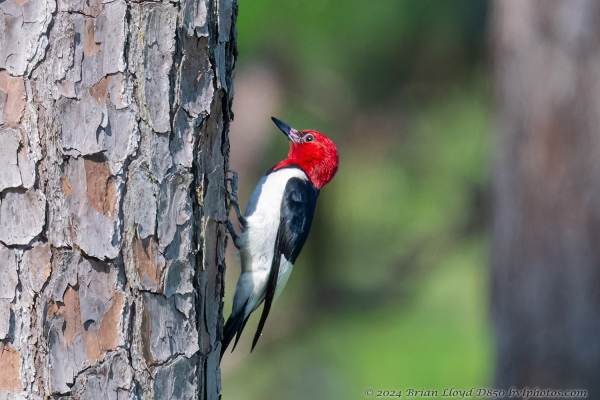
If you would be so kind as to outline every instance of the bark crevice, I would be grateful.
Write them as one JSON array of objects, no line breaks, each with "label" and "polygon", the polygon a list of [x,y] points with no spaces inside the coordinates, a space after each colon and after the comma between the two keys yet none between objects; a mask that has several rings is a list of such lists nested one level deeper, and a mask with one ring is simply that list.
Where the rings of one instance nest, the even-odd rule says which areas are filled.
[{"label": "bark crevice", "polygon": [[[223,87],[218,81],[232,74],[234,53],[214,57],[213,43],[235,42],[235,31],[221,29],[216,0],[186,0],[178,3],[138,2],[128,0],[55,2],[51,0],[28,0],[28,8],[13,0],[0,3],[0,13],[12,21],[14,29],[0,32],[0,98],[6,106],[0,109],[0,138],[10,144],[0,154],[0,273],[12,277],[0,286],[0,342],[19,363],[18,375],[7,387],[0,387],[2,395],[31,398],[62,397],[116,398],[126,392],[129,398],[219,398],[220,384],[218,350],[222,320],[222,276],[224,269],[224,227],[218,222],[224,219],[225,199],[221,191],[228,157],[228,135],[232,86]],[[218,7],[234,7],[234,0],[224,0]]]}]

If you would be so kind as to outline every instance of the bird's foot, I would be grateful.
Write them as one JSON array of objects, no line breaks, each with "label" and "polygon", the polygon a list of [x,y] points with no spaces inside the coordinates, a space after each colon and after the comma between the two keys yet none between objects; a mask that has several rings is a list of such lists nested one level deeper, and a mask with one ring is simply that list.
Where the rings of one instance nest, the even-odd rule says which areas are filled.
[{"label": "bird's foot", "polygon": [[229,189],[226,187],[224,188],[226,196],[228,200],[227,209],[227,214],[229,214],[231,207],[233,207],[239,222],[240,227],[243,233],[247,227],[247,223],[245,218],[241,210],[238,200],[238,176],[236,172],[230,169],[227,173],[231,173],[231,177],[225,179],[226,185],[229,183]]},{"label": "bird's foot", "polygon": [[234,246],[239,250],[241,247],[241,240],[240,236],[238,236],[233,227],[232,223],[228,219],[227,224],[227,228],[230,235],[232,239]]}]

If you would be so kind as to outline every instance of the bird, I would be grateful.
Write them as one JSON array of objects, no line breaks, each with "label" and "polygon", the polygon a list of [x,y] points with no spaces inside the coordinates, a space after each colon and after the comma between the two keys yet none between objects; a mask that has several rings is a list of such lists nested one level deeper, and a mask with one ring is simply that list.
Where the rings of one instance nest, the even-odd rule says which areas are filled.
[{"label": "bird", "polygon": [[318,196],[322,187],[332,180],[338,169],[338,152],[334,143],[326,136],[314,130],[297,130],[272,116],[272,121],[289,138],[290,148],[287,157],[269,170],[260,180],[250,197],[243,216],[237,200],[237,174],[233,172],[232,178],[228,179],[232,190],[226,192],[238,218],[241,234],[237,234],[231,222],[227,220],[227,228],[235,247],[239,250],[241,262],[241,273],[236,286],[231,313],[224,326],[221,344],[221,359],[235,335],[234,351],[250,315],[264,302],[262,314],[252,344],[253,351],[261,334],[273,303],[281,293],[289,278],[296,260],[306,241],[311,227]]}]

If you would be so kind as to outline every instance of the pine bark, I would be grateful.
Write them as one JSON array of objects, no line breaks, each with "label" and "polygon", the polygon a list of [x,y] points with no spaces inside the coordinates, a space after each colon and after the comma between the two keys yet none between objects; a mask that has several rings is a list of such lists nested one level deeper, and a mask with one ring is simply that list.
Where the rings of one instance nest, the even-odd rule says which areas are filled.
[{"label": "pine bark", "polygon": [[600,53],[600,3],[593,0],[559,1],[497,0],[495,4],[494,39],[495,50],[494,59],[498,113],[497,160],[494,175],[494,223],[492,252],[493,308],[497,353],[496,384],[499,388],[522,387],[588,389],[588,398],[598,398],[600,394],[600,218]]},{"label": "pine bark", "polygon": [[219,364],[226,215],[223,187],[228,161],[235,41],[236,0],[189,0],[153,2],[122,0],[0,0],[0,399],[80,398],[85,399],[218,399],[220,388]]}]

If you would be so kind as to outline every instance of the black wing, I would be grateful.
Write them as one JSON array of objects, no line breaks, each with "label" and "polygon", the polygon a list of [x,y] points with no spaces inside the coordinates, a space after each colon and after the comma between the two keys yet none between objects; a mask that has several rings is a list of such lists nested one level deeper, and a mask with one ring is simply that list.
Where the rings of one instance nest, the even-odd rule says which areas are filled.
[{"label": "black wing", "polygon": [[287,184],[283,196],[281,208],[281,217],[279,229],[276,238],[274,255],[267,284],[264,306],[260,321],[252,345],[253,350],[260,336],[271,308],[275,293],[282,255],[289,261],[294,264],[307,239],[311,227],[319,191],[311,182],[298,178],[291,178]]}]

